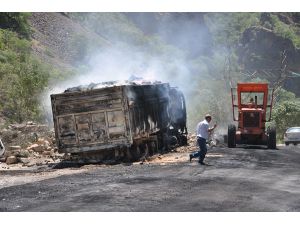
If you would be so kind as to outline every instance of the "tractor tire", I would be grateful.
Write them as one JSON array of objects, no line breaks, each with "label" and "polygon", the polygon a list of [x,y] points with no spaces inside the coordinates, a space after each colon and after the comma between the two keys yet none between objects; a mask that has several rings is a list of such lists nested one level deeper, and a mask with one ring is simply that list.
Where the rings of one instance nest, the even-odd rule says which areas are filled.
[{"label": "tractor tire", "polygon": [[228,138],[227,143],[228,141],[228,147],[231,148],[235,148],[236,146],[236,129],[235,125],[231,124],[228,127]]},{"label": "tractor tire", "polygon": [[267,147],[270,149],[276,149],[276,128],[274,127],[269,127],[267,131],[268,139],[267,143]]}]

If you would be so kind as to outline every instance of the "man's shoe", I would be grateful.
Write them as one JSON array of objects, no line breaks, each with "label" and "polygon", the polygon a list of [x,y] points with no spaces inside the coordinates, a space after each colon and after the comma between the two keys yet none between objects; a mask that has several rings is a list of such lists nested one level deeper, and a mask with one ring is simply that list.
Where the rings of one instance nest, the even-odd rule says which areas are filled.
[{"label": "man's shoe", "polygon": [[191,162],[193,157],[192,156],[190,153],[189,158],[190,163]]},{"label": "man's shoe", "polygon": [[199,164],[204,165],[206,165],[204,162],[200,161],[199,160]]}]

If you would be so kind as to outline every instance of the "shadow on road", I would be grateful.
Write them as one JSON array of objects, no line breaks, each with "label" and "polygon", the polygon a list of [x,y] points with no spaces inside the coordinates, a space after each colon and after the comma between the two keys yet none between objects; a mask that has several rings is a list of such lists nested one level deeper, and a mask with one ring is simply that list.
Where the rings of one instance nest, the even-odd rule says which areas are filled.
[{"label": "shadow on road", "polygon": [[260,150],[278,150],[278,148],[274,149],[267,149],[269,148],[265,146],[253,145],[240,145],[239,148],[249,149]]}]

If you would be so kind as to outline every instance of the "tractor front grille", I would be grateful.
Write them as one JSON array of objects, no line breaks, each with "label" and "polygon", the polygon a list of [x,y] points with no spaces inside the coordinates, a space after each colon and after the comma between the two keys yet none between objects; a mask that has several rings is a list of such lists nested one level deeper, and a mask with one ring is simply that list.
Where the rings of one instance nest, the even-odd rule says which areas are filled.
[{"label": "tractor front grille", "polygon": [[244,112],[243,115],[244,127],[259,127],[259,121],[260,117],[259,116],[259,112]]}]

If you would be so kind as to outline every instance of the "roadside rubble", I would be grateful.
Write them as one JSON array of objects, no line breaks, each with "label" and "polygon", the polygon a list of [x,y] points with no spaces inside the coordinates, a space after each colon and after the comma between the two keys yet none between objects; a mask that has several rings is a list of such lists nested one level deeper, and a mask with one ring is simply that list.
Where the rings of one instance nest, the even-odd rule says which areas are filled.
[{"label": "roadside rubble", "polygon": [[29,122],[22,124],[11,124],[6,128],[1,130],[0,133],[1,138],[5,146],[6,150],[0,158],[0,169],[9,169],[38,166],[45,165],[51,163],[57,163],[61,161],[64,155],[58,153],[56,145],[55,146],[54,130],[43,124],[37,124],[33,122]]},{"label": "roadside rubble", "polygon": [[[34,167],[45,166],[53,164],[57,164],[65,160],[70,160],[70,155],[58,153],[58,150],[55,143],[55,137],[54,130],[48,126],[43,124],[37,124],[32,122],[28,122],[23,124],[12,124],[8,126],[8,128],[0,130],[0,136],[5,146],[6,150],[4,154],[0,158],[0,170],[24,169]],[[198,150],[197,142],[197,138],[195,134],[188,134],[188,145],[172,149],[170,152],[163,155],[159,154],[146,158],[133,164],[140,164],[157,163],[155,162],[164,163],[182,161],[186,161],[186,154]],[[220,147],[224,147],[224,143],[222,140],[222,135],[215,135],[210,143],[209,148]],[[95,160],[91,159],[87,161],[77,161],[80,163],[96,163]]]}]

